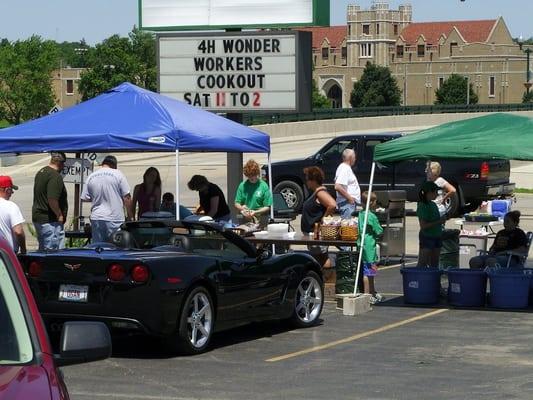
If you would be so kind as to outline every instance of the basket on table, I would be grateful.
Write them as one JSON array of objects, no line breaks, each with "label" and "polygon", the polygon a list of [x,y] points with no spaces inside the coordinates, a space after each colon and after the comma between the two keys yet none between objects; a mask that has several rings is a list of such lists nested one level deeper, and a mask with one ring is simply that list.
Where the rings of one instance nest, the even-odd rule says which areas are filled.
[{"label": "basket on table", "polygon": [[320,231],[321,239],[328,240],[334,240],[338,239],[340,226],[338,225],[321,225],[320,227]]},{"label": "basket on table", "polygon": [[358,237],[358,229],[357,225],[346,225],[340,227],[340,236],[341,240],[346,241],[356,241]]}]

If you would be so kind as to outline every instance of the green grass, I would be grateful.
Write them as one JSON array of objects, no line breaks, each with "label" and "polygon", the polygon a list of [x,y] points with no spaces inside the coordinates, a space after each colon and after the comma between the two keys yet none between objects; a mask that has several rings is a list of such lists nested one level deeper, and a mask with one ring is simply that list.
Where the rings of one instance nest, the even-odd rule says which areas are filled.
[{"label": "green grass", "polygon": [[10,124],[5,120],[0,120],[0,129],[3,128],[10,126]]},{"label": "green grass", "polygon": [[533,189],[519,188],[515,188],[514,193],[524,193],[533,194]]}]

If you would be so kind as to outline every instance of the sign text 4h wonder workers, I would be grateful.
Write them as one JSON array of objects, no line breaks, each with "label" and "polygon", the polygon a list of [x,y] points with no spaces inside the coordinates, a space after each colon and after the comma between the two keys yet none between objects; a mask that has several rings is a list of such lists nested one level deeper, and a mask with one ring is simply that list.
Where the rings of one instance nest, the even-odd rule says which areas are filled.
[{"label": "sign text 4h wonder workers", "polygon": [[160,93],[209,110],[222,112],[227,111],[233,112],[257,110],[262,111],[298,111],[305,112],[310,110],[312,69],[311,64],[311,34],[307,32],[290,31],[284,32],[252,32],[201,34],[167,34],[158,36],[159,54],[159,83]]},{"label": "sign text 4h wonder workers", "polygon": [[[158,34],[159,88],[160,93],[212,111],[234,113],[256,111],[291,111],[308,112],[311,106],[312,55],[310,32],[277,31],[174,34]],[[329,26],[330,0],[324,0],[139,0],[141,30],[170,31],[226,29],[235,30],[245,29],[288,28],[296,26]]]}]

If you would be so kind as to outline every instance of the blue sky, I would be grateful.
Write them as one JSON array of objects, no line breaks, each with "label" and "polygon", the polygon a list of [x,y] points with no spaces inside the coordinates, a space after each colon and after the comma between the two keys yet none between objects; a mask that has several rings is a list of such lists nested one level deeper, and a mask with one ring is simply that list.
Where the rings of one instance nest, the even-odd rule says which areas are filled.
[{"label": "blue sky", "polygon": [[[34,34],[50,39],[61,41],[74,41],[84,38],[91,44],[99,42],[115,33],[126,35],[137,22],[138,0],[0,0],[0,38],[5,37],[11,40],[24,39]],[[402,3],[410,2],[413,7],[415,21],[431,21],[477,19],[491,19],[503,16],[513,36],[533,37],[533,25],[530,21],[533,14],[533,0],[467,0],[463,3],[459,0],[389,0],[390,5],[395,8]],[[351,4],[358,4],[365,8],[371,6],[371,0],[331,0],[331,25],[345,24],[346,20],[346,5]]]}]

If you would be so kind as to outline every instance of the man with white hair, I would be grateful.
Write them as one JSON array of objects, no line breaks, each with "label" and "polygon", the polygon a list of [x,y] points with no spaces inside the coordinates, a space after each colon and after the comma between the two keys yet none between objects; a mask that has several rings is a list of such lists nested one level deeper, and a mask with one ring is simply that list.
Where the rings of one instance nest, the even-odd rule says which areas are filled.
[{"label": "man with white hair", "polygon": [[337,193],[336,199],[338,211],[343,219],[349,219],[356,208],[356,205],[361,203],[361,193],[357,178],[354,173],[352,168],[355,164],[356,160],[356,152],[352,149],[345,149],[342,154],[343,161],[337,168],[335,176],[335,189]]}]

